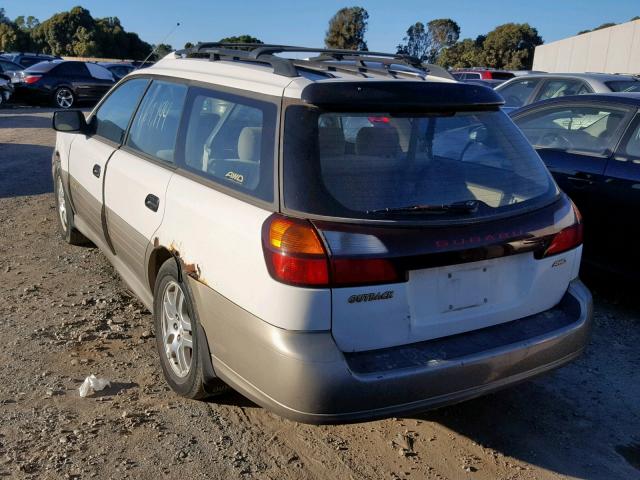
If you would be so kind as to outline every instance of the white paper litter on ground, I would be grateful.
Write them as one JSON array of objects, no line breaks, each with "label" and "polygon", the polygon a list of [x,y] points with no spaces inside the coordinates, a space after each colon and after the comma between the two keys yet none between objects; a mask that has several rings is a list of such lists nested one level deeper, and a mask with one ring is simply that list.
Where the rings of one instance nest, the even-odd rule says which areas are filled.
[{"label": "white paper litter on ground", "polygon": [[87,377],[79,388],[79,393],[80,397],[85,397],[91,393],[100,391],[109,386],[111,386],[110,381],[104,378],[99,378],[92,374]]}]

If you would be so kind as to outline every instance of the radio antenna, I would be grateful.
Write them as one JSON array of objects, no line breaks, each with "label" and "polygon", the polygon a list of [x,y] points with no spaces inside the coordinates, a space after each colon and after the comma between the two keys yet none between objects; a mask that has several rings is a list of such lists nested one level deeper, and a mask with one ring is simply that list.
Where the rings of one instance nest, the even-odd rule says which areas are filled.
[{"label": "radio antenna", "polygon": [[160,45],[164,44],[167,39],[174,33],[181,24],[177,22],[175,27],[171,30],[169,32],[162,40],[162,41],[155,45],[154,49],[150,52],[150,53],[143,61],[138,68],[138,69],[143,67],[143,66],[148,60],[152,55],[154,55]]}]

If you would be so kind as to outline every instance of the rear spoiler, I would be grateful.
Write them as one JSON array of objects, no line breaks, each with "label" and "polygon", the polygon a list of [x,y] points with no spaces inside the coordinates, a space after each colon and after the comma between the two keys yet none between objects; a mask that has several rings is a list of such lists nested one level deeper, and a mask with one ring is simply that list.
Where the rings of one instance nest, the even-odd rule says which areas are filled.
[{"label": "rear spoiler", "polygon": [[496,109],[504,104],[503,98],[492,89],[484,86],[460,83],[417,81],[360,81],[356,82],[330,81],[319,81],[306,86],[301,93],[301,99],[306,103],[324,108],[342,111],[418,112],[431,111],[466,111]]}]

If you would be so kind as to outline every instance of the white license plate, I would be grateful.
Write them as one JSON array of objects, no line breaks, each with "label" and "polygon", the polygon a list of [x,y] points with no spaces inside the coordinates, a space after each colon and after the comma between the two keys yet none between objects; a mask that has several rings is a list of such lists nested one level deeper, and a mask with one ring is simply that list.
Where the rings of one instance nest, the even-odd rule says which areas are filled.
[{"label": "white license plate", "polygon": [[490,277],[489,273],[490,267],[481,267],[467,268],[462,266],[458,268],[446,269],[440,273],[438,280],[438,288],[439,306],[442,313],[470,308],[488,304],[492,300],[489,298],[490,286]]}]

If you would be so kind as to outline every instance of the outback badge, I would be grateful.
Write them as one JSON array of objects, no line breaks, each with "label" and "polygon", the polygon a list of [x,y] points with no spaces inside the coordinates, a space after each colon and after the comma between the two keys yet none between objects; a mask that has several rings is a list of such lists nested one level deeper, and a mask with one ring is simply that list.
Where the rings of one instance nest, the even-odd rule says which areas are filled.
[{"label": "outback badge", "polygon": [[392,299],[394,294],[393,290],[382,292],[376,292],[361,294],[353,295],[348,298],[348,303],[357,303],[373,301],[382,300]]}]

